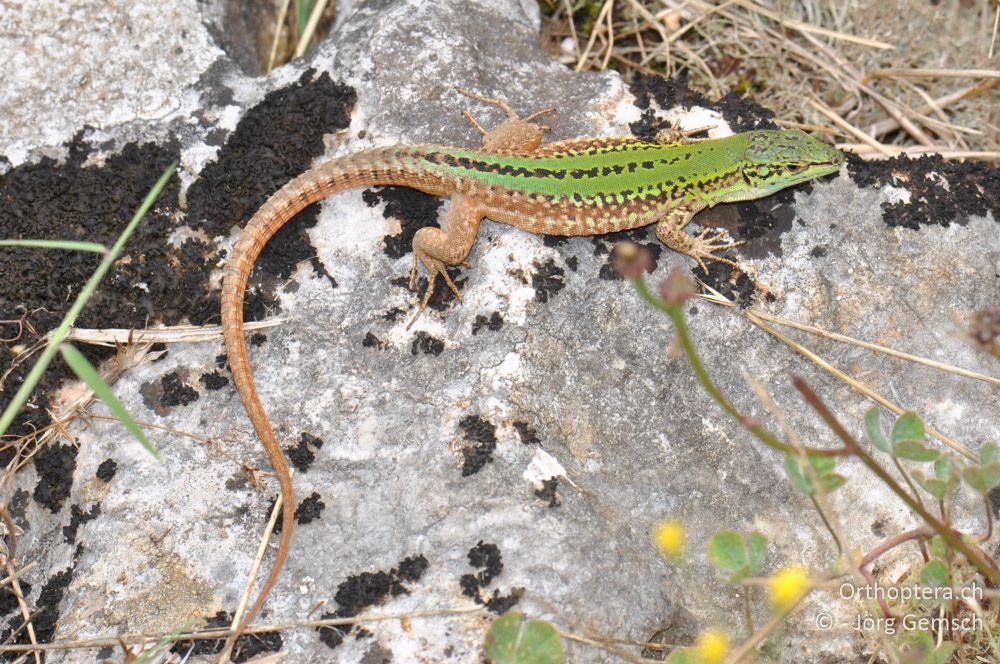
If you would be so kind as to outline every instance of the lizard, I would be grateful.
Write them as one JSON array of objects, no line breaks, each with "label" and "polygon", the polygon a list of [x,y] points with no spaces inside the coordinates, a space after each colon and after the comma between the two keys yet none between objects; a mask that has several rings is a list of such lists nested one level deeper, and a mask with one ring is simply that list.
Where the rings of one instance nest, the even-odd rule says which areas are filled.
[{"label": "lizard", "polygon": [[458,299],[462,297],[445,269],[453,265],[469,266],[465,261],[484,217],[536,234],[587,236],[636,228],[656,223],[656,236],[667,246],[696,260],[705,269],[705,259],[737,265],[716,253],[742,244],[721,241],[725,233],[690,235],[682,229],[700,211],[720,203],[760,198],[787,187],[838,171],[845,158],[842,152],[799,130],[754,130],[714,139],[691,140],[676,130],[661,132],[654,143],[628,137],[578,138],[541,144],[546,127],[533,120],[556,109],[545,109],[522,119],[502,100],[457,90],[473,99],[498,107],[508,116],[504,122],[488,132],[465,110],[464,115],[484,137],[480,148],[428,144],[376,147],[341,156],[317,165],[286,183],[259,208],[240,233],[225,267],[221,297],[222,331],[233,381],[280,485],[282,524],[277,554],[262,588],[230,639],[230,644],[257,615],[276,581],[287,556],[293,530],[294,492],[288,465],[254,385],[243,329],[243,299],[251,269],[266,243],[290,219],[309,204],[350,188],[387,185],[410,187],[432,195],[451,197],[445,228],[421,228],[412,240],[413,259],[409,285],[413,289],[419,260],[430,279],[411,326],[426,308],[439,275]]}]

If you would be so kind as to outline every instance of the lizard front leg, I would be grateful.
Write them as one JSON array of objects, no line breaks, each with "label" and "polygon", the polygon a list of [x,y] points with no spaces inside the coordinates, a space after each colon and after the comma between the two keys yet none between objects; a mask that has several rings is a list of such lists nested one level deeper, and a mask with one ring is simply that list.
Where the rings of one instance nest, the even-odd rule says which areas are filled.
[{"label": "lizard front leg", "polygon": [[714,232],[707,228],[695,237],[682,230],[697,212],[704,208],[704,204],[690,204],[669,210],[658,222],[656,227],[657,237],[669,248],[694,258],[705,272],[709,272],[703,260],[707,259],[738,267],[736,262],[715,254],[720,251],[742,245],[743,241],[733,242],[717,242],[725,236],[725,231]]}]

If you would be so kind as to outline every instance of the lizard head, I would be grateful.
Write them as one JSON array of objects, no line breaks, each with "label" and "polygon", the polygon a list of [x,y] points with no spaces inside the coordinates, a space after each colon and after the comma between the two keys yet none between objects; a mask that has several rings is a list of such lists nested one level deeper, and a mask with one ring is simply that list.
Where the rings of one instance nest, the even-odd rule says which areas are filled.
[{"label": "lizard head", "polygon": [[843,153],[800,130],[792,129],[783,131],[765,130],[751,131],[744,157],[743,175],[748,184],[757,192],[768,193],[827,174],[837,172],[844,161]]}]

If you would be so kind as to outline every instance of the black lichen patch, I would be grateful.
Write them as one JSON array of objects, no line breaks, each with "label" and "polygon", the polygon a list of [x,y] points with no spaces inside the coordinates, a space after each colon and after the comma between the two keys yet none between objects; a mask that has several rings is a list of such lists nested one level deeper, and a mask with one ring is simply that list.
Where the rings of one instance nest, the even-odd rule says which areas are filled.
[{"label": "black lichen patch", "polygon": [[[264,632],[266,633],[244,634],[236,641],[230,661],[240,663],[248,661],[263,653],[280,651],[283,646],[283,641],[280,632]],[[183,656],[192,655],[212,655],[220,653],[224,647],[226,639],[205,639],[193,641],[179,641],[171,647],[170,652]],[[219,611],[205,622],[205,629],[229,629],[233,617],[225,611]]]},{"label": "black lichen patch", "polygon": [[633,134],[646,141],[654,141],[657,132],[667,127],[666,123],[656,118],[650,105],[654,100],[660,109],[684,108],[689,109],[695,106],[714,109],[720,112],[732,131],[739,132],[754,129],[778,129],[773,121],[774,113],[750,99],[735,92],[729,92],[716,103],[712,103],[701,94],[688,88],[688,72],[681,72],[671,80],[656,76],[640,76],[629,88],[636,97],[636,104],[643,112],[640,119],[629,126]]},{"label": "black lichen patch", "polygon": [[384,252],[389,258],[398,259],[410,252],[414,235],[421,228],[429,226],[438,227],[438,212],[444,200],[407,187],[386,186],[373,189],[366,189],[362,194],[363,200],[370,208],[384,202],[383,218],[396,218],[400,221],[401,231],[398,235],[383,237]]},{"label": "black lichen patch", "polygon": [[[776,236],[791,230],[796,214],[793,206],[794,198],[794,190],[786,189],[769,196],[764,204],[764,198],[735,204],[738,218],[738,225],[734,235],[739,239],[749,241],[765,237],[774,238],[765,248],[772,254],[781,256],[781,248]],[[748,248],[742,248],[738,250],[751,255],[750,249],[765,247],[764,243],[756,243]],[[796,190],[806,192],[811,190],[808,184]],[[757,254],[763,253],[757,250]]]},{"label": "black lichen patch", "polygon": [[444,351],[444,342],[423,331],[416,332],[416,334],[411,346],[411,354],[416,355],[420,353],[428,354],[438,356]]},{"label": "black lichen patch", "polygon": [[556,265],[554,260],[549,258],[543,264],[536,260],[533,264],[533,270],[531,276],[531,284],[535,291],[535,300],[542,303],[546,303],[550,297],[565,287],[564,277],[565,273],[564,269]]},{"label": "black lichen patch", "polygon": [[9,501],[8,507],[8,511],[11,517],[26,531],[32,529],[27,518],[27,511],[29,500],[31,494],[23,489],[16,489]]},{"label": "black lichen patch", "polygon": [[[5,584],[0,590],[0,616],[5,616],[19,609],[19,605],[16,594],[13,589],[11,584]],[[25,597],[29,596],[32,588],[30,583],[20,578],[19,582],[21,590]]]},{"label": "black lichen patch", "polygon": [[281,634],[276,631],[243,635],[239,638],[234,646],[230,660],[238,664],[252,660],[265,653],[275,653],[281,651],[283,646],[283,640]]},{"label": "black lichen patch", "polygon": [[106,482],[111,482],[117,471],[117,464],[114,460],[109,458],[102,462],[98,467],[96,473],[96,477],[100,480]]},{"label": "black lichen patch", "polygon": [[494,544],[488,544],[481,540],[468,552],[468,557],[471,567],[482,569],[475,574],[465,574],[460,579],[459,584],[464,595],[483,605],[489,610],[499,615],[515,605],[523,594],[523,589],[513,589],[509,595],[501,596],[498,589],[490,595],[485,588],[502,572],[503,568],[502,558],[498,547]]},{"label": "black lichen patch", "polygon": [[[81,131],[68,146],[68,156],[63,164],[46,157],[35,163],[12,168],[0,176],[0,228],[5,238],[60,239],[113,244],[157,179],[178,155],[177,145],[127,145],[120,154],[108,156],[101,166],[84,166],[89,150]],[[166,255],[176,256],[177,250],[166,241],[174,229],[179,179],[173,178],[162,192],[155,206],[140,224],[89,303],[75,322],[80,328],[145,327],[149,321],[179,323],[180,310],[190,304],[190,286],[187,270],[166,268]],[[5,248],[0,254],[0,320],[23,320],[26,324],[18,343],[29,345],[57,326],[102,258],[93,252],[49,251],[25,248]],[[25,436],[48,425],[49,395],[61,381],[72,376],[61,361],[55,361],[7,433]],[[25,362],[13,371],[0,394],[0,409],[6,408],[33,363]],[[113,354],[114,350],[84,344],[79,349],[95,364]],[[0,454],[0,465],[9,463],[13,448]]]},{"label": "black lichen patch", "polygon": [[[73,580],[72,570],[68,569],[52,576],[43,586],[36,602],[28,604],[36,608],[30,616],[37,642],[46,643],[51,641],[57,627],[59,616],[59,606],[66,589]],[[9,624],[9,628],[0,631],[0,643],[21,645],[30,644],[31,640],[23,622],[23,617],[17,614]],[[20,653],[13,652],[0,655],[5,662],[19,660]]]},{"label": "black lichen patch", "polygon": [[315,460],[315,454],[313,450],[321,448],[324,440],[302,431],[299,443],[295,447],[284,450],[291,464],[300,472],[307,472],[309,468]]},{"label": "black lichen patch", "polygon": [[482,330],[486,329],[492,331],[497,331],[502,328],[504,321],[503,317],[497,312],[493,312],[489,318],[483,315],[477,315],[472,325],[471,331],[474,336]]},{"label": "black lichen patch", "polygon": [[847,164],[852,180],[860,186],[878,188],[887,185],[906,189],[910,195],[910,202],[882,203],[883,217],[888,226],[900,226],[916,230],[921,225],[939,224],[946,227],[953,221],[964,225],[969,216],[984,216],[991,211],[994,220],[1000,222],[1000,168],[992,167],[983,162],[962,162],[946,160],[938,154],[913,158],[903,155],[884,161],[865,161],[853,155],[848,155]]},{"label": "black lichen patch", "polygon": [[620,242],[627,241],[637,245],[647,250],[651,260],[651,270],[656,270],[657,263],[665,247],[653,235],[649,228],[639,228],[626,231],[595,236],[591,238],[594,248],[594,256],[607,256],[605,263],[600,267],[598,275],[600,279],[613,281],[622,279],[614,268],[614,248]]},{"label": "black lichen patch", "polygon": [[[752,303],[757,290],[757,285],[747,274],[732,266],[714,261],[706,261],[708,272],[703,271],[700,266],[693,267],[691,272],[699,280],[707,284],[743,309],[747,307]],[[768,294],[768,300],[773,299],[773,295]]]},{"label": "black lichen patch", "polygon": [[[349,112],[356,100],[356,93],[346,86],[333,82],[326,73],[316,76],[314,70],[308,70],[297,83],[267,94],[262,101],[245,114],[218,154],[217,159],[206,167],[188,191],[188,220],[193,227],[204,230],[210,237],[228,236],[233,226],[242,226],[269,196],[292,178],[307,170],[324,151],[323,135],[349,126]],[[274,276],[267,280],[259,275],[251,279],[251,285],[264,294],[263,298],[273,305],[274,278],[287,279],[299,261],[314,259],[316,252],[310,245],[306,230],[316,224],[318,206],[311,205],[286,224],[266,246],[257,262],[258,271]],[[248,321],[260,310],[257,306],[246,309]],[[320,274],[327,274],[320,263],[314,260],[312,265]]]},{"label": "black lichen patch", "polygon": [[522,443],[526,445],[542,445],[535,429],[531,427],[527,422],[516,421],[512,424],[519,436]]},{"label": "black lichen patch", "polygon": [[214,371],[210,373],[203,373],[199,378],[199,382],[208,390],[214,391],[225,388],[229,382],[228,378],[220,374],[219,371]]},{"label": "black lichen patch", "polygon": [[325,508],[325,504],[318,493],[313,492],[310,496],[304,499],[297,508],[295,512],[295,519],[297,524],[304,525],[320,518],[321,513]]},{"label": "black lichen patch", "polygon": [[[337,611],[323,614],[320,619],[349,618],[357,615],[366,608],[380,604],[388,598],[410,593],[403,583],[419,581],[428,566],[428,562],[423,555],[404,558],[396,567],[387,572],[367,572],[350,577],[339,585],[334,598],[338,605]],[[322,642],[332,649],[340,645],[351,629],[352,625],[317,627]],[[362,629],[358,635],[367,635]]]},{"label": "black lichen patch", "polygon": [[163,395],[161,402],[163,406],[167,408],[186,405],[195,401],[199,398],[199,394],[194,388],[187,384],[177,371],[175,371],[162,377],[161,382]]},{"label": "black lichen patch", "polygon": [[389,322],[395,322],[400,319],[400,317],[406,313],[406,310],[400,307],[394,307],[382,314],[381,318]]},{"label": "black lichen patch", "polygon": [[731,90],[724,95],[714,106],[721,114],[731,129],[735,132],[740,132],[758,129],[781,129],[773,120],[775,116],[773,111],[759,104],[750,97],[739,94],[735,91]]},{"label": "black lichen patch", "polygon": [[496,448],[496,426],[478,416],[471,415],[465,417],[458,423],[466,440],[473,443],[462,448],[463,459],[462,476],[465,477],[478,473],[485,465],[493,460],[492,455]]},{"label": "black lichen patch", "polygon": [[[682,72],[672,79],[655,76],[639,76],[630,87],[630,91],[635,95],[638,108],[650,111],[653,100],[662,109],[669,109],[677,107],[688,108],[694,106],[711,107],[711,103],[701,94],[690,89],[688,85],[688,73]],[[632,133],[643,140],[653,141],[657,132],[665,127],[653,118],[652,114],[643,113],[639,121],[630,125]]]},{"label": "black lichen patch", "polygon": [[101,513],[100,504],[96,503],[88,511],[84,512],[79,506],[75,504],[71,506],[71,519],[69,524],[63,527],[63,534],[64,540],[67,544],[71,544],[75,542],[78,529],[80,525],[96,518]]},{"label": "black lichen patch", "polygon": [[34,456],[35,467],[39,478],[32,495],[35,501],[44,506],[54,513],[58,512],[70,492],[75,461],[78,452],[75,446],[67,444],[48,444],[40,449]]},{"label": "black lichen patch", "polygon": [[534,491],[534,495],[542,500],[547,502],[550,508],[554,508],[560,506],[561,502],[558,497],[557,493],[558,483],[558,478],[554,477],[542,481],[542,488]]},{"label": "black lichen patch", "polygon": [[388,343],[382,340],[370,331],[366,333],[361,345],[366,348],[373,348],[383,350],[389,347]]}]

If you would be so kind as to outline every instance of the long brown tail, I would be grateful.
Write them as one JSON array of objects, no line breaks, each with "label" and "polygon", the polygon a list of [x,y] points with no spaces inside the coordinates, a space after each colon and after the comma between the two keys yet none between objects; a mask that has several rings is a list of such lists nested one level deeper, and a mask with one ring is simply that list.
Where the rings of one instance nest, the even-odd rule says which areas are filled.
[{"label": "long brown tail", "polygon": [[442,183],[406,164],[419,149],[415,146],[394,146],[360,152],[327,162],[291,180],[267,200],[246,225],[235,245],[226,267],[221,296],[221,315],[223,336],[233,380],[253,426],[261,440],[280,486],[282,507],[282,528],[277,555],[260,593],[242,621],[231,643],[257,615],[275,583],[287,556],[293,530],[295,499],[288,464],[264,410],[253,380],[244,336],[243,321],[244,292],[254,263],[265,245],[281,227],[306,206],[336,192],[359,186],[400,184],[437,194]]}]

